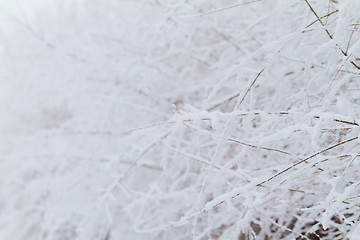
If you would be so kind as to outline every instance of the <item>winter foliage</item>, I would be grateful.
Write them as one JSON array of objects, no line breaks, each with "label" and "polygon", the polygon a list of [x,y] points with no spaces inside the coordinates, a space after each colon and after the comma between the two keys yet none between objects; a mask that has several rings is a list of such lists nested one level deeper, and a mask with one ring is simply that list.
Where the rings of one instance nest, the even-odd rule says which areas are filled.
[{"label": "winter foliage", "polygon": [[3,1],[0,11],[0,111],[0,239],[35,240],[202,239],[346,239],[353,240],[360,239],[360,131],[360,2],[356,0],[193,0],[130,0],[88,0],[18,1],[12,4]]}]

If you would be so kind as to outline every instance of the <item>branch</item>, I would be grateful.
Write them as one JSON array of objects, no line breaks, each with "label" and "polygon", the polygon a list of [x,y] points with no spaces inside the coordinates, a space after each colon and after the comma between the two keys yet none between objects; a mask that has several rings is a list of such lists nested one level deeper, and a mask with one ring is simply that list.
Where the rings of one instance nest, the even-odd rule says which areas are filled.
[{"label": "branch", "polygon": [[[307,4],[312,12],[316,17],[319,22],[324,28],[325,31],[331,40],[333,40],[333,36],[330,33],[325,27],[325,25],[321,20],[317,14],[308,1],[309,0],[304,0]],[[335,43],[337,47],[340,51],[345,57],[348,57],[348,54],[336,43]],[[360,70],[360,66],[358,66],[355,62],[351,61],[350,61],[352,65],[356,68]]]},{"label": "branch", "polygon": [[[325,15],[320,18],[321,19],[322,19],[331,15],[338,12],[340,10],[336,10],[332,12]],[[319,21],[318,19],[314,21],[306,26],[305,28],[307,28],[311,26],[315,23]]]},{"label": "branch", "polygon": [[240,3],[233,5],[218,9],[205,13],[194,16],[196,17],[200,17],[208,15],[222,11],[226,10],[240,6],[249,4],[261,1],[263,0],[253,0],[255,1],[243,2],[245,3]]},{"label": "branch", "polygon": [[358,137],[354,137],[354,138],[347,140],[341,142],[333,145],[314,154],[297,162],[285,169],[276,174],[269,178],[256,185],[257,187],[260,186],[265,183],[268,182],[282,174],[288,171],[298,165],[316,156],[332,149],[344,144],[355,140],[359,138]]},{"label": "branch", "polygon": [[[230,101],[240,96],[240,93],[237,93],[233,95],[224,100],[223,100],[219,103],[216,104],[209,108],[208,107],[208,111],[210,111],[220,106],[225,103]],[[258,73],[256,77],[251,84],[247,90],[245,94],[238,105],[241,105],[244,100],[246,97],[248,93],[251,89],[260,76],[264,70],[266,68],[262,68],[260,72]]]},{"label": "branch", "polygon": [[256,77],[251,84],[242,98],[237,107],[241,105],[244,100],[251,89],[259,77],[261,75],[265,68],[262,68],[260,72],[258,73]]},{"label": "branch", "polygon": [[[305,115],[305,113],[297,112],[264,112],[258,111],[260,112],[253,111],[255,112],[250,112],[236,113],[235,111],[236,116],[241,117],[252,115],[260,115],[258,116],[265,115],[289,115],[289,116],[297,114]],[[179,121],[174,120],[172,121],[166,121],[153,124],[131,130],[127,133],[131,134],[130,133],[145,129],[163,125],[174,124],[178,122]],[[360,126],[359,123],[355,122],[351,122],[346,120],[335,118],[334,117],[333,121],[336,122],[347,124],[355,126]],[[205,117],[198,120],[205,121],[212,121],[211,117]],[[192,122],[195,120],[193,119],[185,119],[181,121],[185,123],[188,122]],[[318,115],[313,115],[309,117],[311,117],[316,119],[320,119],[322,117]]]},{"label": "branch", "polygon": [[[295,163],[287,168],[267,179],[255,185],[251,184],[237,188],[232,191],[228,193],[226,193],[207,203],[202,211],[202,212],[206,212],[219,206],[226,202],[227,200],[236,198],[237,197],[243,193],[250,190],[261,186],[265,183],[268,182],[282,174],[288,171],[298,165],[320,154],[347,143],[355,140],[359,138],[358,137],[354,137],[354,138],[349,139],[333,145],[314,154],[310,156]],[[234,193],[237,192],[236,194]]]}]

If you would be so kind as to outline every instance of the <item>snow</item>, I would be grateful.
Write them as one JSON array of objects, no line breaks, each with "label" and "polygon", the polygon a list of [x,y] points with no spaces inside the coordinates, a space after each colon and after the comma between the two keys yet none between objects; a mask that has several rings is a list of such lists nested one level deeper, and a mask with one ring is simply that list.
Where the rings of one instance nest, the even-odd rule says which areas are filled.
[{"label": "snow", "polygon": [[331,1],[307,0],[322,21],[323,27],[306,2],[293,0],[261,1],[232,0],[220,1],[151,0],[147,1],[53,0],[1,0],[0,6],[0,239],[34,240],[191,239],[316,239],[359,239],[360,201],[359,155],[360,91],[359,71],[360,45],[359,18],[360,6],[358,1]]},{"label": "snow", "polygon": [[360,224],[358,224],[355,226],[354,227],[349,236],[349,239],[352,240],[359,240],[360,238]]}]

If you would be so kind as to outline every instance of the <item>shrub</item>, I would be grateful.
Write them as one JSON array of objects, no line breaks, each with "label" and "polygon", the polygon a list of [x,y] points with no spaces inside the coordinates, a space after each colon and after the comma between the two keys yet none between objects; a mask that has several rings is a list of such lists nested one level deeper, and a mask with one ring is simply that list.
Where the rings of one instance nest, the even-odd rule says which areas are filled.
[{"label": "shrub", "polygon": [[1,73],[7,95],[1,107],[8,115],[1,126],[4,150],[2,168],[3,183],[0,233],[5,239],[94,239],[339,239],[356,238],[354,228],[359,222],[360,209],[359,146],[360,57],[359,20],[360,5],[354,1],[289,0],[267,1],[148,1],[91,1],[54,1],[53,5],[42,5],[26,8],[24,14],[9,14],[2,27],[3,61],[5,66]]}]

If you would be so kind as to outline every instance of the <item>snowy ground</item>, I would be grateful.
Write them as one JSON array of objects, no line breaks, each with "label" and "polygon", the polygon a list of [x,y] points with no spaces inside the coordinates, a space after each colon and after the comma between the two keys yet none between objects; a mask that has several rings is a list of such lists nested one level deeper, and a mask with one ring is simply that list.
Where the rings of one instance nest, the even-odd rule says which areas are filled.
[{"label": "snowy ground", "polygon": [[360,174],[359,170],[360,76],[360,2],[337,0],[257,0],[195,1],[151,0],[147,1],[55,0],[0,1],[0,207],[0,240],[40,240],[197,239],[360,239]]}]

